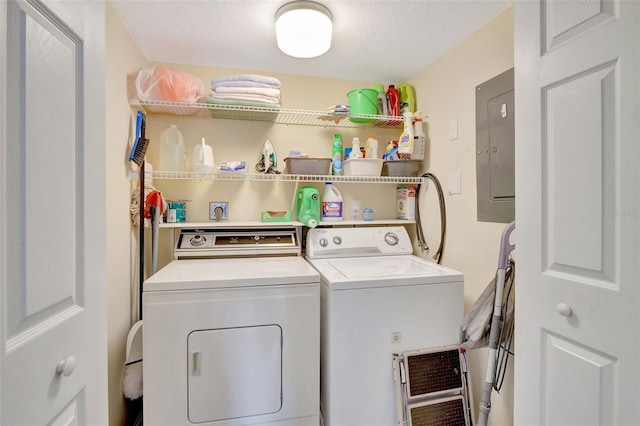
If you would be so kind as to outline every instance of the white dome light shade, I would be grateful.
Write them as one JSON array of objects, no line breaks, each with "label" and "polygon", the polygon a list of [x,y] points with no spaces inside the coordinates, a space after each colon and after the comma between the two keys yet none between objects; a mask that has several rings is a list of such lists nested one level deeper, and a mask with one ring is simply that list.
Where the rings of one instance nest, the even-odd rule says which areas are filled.
[{"label": "white dome light shade", "polygon": [[298,58],[311,58],[319,56],[328,51],[331,45],[332,27],[332,16],[330,11],[324,6],[318,3],[310,1],[295,1],[282,6],[276,13],[276,36],[279,49],[286,54]]}]

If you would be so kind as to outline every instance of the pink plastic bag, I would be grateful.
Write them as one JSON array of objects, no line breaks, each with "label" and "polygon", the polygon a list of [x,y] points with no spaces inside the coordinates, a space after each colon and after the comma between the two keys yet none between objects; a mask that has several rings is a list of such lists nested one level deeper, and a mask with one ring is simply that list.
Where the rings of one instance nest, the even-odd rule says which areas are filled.
[{"label": "pink plastic bag", "polygon": [[140,70],[136,78],[136,87],[138,99],[146,101],[151,100],[196,103],[198,99],[204,95],[204,85],[200,79],[189,73],[177,71],[165,66],[157,66],[153,68]]}]

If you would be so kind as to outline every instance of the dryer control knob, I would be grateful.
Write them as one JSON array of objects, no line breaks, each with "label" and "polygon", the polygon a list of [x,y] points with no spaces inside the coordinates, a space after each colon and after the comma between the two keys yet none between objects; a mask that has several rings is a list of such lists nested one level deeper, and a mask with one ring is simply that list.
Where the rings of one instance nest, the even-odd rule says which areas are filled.
[{"label": "dryer control knob", "polygon": [[319,242],[322,247],[326,247],[328,244],[328,243],[327,239],[323,238],[319,240]]},{"label": "dryer control knob", "polygon": [[333,238],[333,242],[338,245],[341,244],[342,240],[341,237],[337,236],[334,236]]},{"label": "dryer control knob", "polygon": [[386,243],[390,245],[397,245],[399,242],[399,238],[395,233],[389,232],[385,234],[384,238]]}]

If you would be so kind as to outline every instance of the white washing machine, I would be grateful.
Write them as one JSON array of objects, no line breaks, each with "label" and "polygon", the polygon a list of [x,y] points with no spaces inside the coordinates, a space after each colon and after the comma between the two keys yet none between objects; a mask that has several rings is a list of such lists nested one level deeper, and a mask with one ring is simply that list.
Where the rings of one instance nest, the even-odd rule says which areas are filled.
[{"label": "white washing machine", "polygon": [[319,275],[300,255],[299,232],[294,228],[270,229],[183,229],[177,239],[174,254],[176,259],[145,281],[143,289],[143,339],[144,423],[150,425],[203,425],[236,426],[242,425],[317,426],[319,422]]},{"label": "white washing machine", "polygon": [[314,229],[309,231],[306,242],[307,259],[321,274],[321,413],[325,426],[390,426],[396,424],[396,404],[393,369],[393,354],[406,351],[449,346],[458,344],[458,331],[463,315],[463,274],[413,255],[411,241],[404,227],[363,227],[349,228]]}]

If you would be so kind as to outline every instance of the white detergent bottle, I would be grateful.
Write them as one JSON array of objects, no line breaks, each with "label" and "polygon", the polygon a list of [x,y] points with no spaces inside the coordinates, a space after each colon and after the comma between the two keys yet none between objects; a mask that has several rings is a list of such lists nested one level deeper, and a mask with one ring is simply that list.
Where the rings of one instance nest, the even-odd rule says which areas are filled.
[{"label": "white detergent bottle", "polygon": [[414,139],[413,154],[411,155],[411,159],[418,160],[425,160],[425,144],[426,136],[423,130],[423,122],[420,111],[417,111],[414,115]]},{"label": "white detergent bottle", "polygon": [[359,137],[353,137],[352,142],[352,149],[349,155],[349,159],[358,158],[362,158],[362,153],[360,149],[360,142]]},{"label": "white detergent bottle", "polygon": [[328,222],[342,221],[343,217],[342,210],[343,212],[343,206],[342,197],[339,191],[331,182],[326,182],[322,198],[322,221],[330,221]]},{"label": "white detergent bottle", "polygon": [[369,136],[366,142],[365,147],[365,157],[368,158],[373,159],[377,159],[378,157],[378,141],[373,136]]},{"label": "white detergent bottle", "polygon": [[170,127],[162,131],[160,135],[160,148],[159,169],[162,171],[186,171],[186,154],[182,132],[176,127],[178,126],[172,124]]}]

